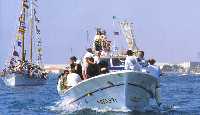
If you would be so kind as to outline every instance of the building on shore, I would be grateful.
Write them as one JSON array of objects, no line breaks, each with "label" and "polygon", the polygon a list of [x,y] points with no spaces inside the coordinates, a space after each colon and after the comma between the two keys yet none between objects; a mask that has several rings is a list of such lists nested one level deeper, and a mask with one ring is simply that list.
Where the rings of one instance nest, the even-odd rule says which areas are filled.
[{"label": "building on shore", "polygon": [[167,73],[174,73],[172,72],[177,73],[184,73],[191,74],[189,73],[193,74],[197,74],[200,73],[200,62],[199,62],[187,61],[189,62],[184,62],[175,64],[169,63],[157,63],[157,65],[161,68],[162,72]]},{"label": "building on shore", "polygon": [[65,69],[66,65],[64,64],[47,64],[45,65],[44,66],[45,70],[49,73],[59,73],[63,71]]}]

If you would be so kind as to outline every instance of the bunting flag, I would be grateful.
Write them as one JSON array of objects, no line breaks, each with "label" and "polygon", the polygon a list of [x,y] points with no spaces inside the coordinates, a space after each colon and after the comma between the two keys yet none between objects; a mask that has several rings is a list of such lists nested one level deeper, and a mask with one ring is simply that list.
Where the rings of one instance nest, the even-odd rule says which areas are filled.
[{"label": "bunting flag", "polygon": [[17,41],[18,46],[22,47],[22,42],[21,41]]},{"label": "bunting flag", "polygon": [[36,10],[34,8],[34,15],[36,15]]},{"label": "bunting flag", "polygon": [[114,19],[116,19],[116,16],[111,17]]},{"label": "bunting flag", "polygon": [[16,40],[20,40],[20,35],[18,33],[16,36]]},{"label": "bunting flag", "polygon": [[114,35],[119,35],[119,32],[116,32],[115,30]]},{"label": "bunting flag", "polygon": [[15,50],[14,49],[13,56],[15,56],[19,57],[19,53]]},{"label": "bunting flag", "polygon": [[38,48],[38,52],[41,52],[42,50],[42,48]]},{"label": "bunting flag", "polygon": [[40,34],[40,30],[38,28],[36,24],[36,30],[37,34]]},{"label": "bunting flag", "polygon": [[35,16],[35,21],[38,23],[40,23],[40,19],[39,21],[38,17]]}]

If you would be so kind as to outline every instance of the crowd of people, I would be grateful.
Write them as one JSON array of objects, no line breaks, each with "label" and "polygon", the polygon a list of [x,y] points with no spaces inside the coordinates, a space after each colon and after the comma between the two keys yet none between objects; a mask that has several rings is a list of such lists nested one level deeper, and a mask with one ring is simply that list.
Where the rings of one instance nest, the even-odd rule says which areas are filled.
[{"label": "crowd of people", "polygon": [[155,59],[151,59],[147,60],[144,59],[144,52],[142,51],[133,52],[132,50],[128,50],[127,52],[127,56],[125,62],[125,68],[123,69],[127,70],[131,70],[143,72],[147,73],[157,78],[159,78],[161,73],[160,72],[160,68],[154,64],[156,63]]},{"label": "crowd of people", "polygon": [[62,74],[59,76],[63,78],[62,79],[64,84],[62,85],[66,85],[68,87],[74,86],[79,82],[83,80],[85,80],[101,74],[104,74],[109,72],[108,67],[109,69],[107,62],[100,60],[101,53],[100,51],[96,51],[95,54],[91,48],[88,48],[87,51],[82,60],[82,64],[75,56],[70,57],[68,66],[66,68]]},{"label": "crowd of people", "polygon": [[[147,60],[144,59],[144,52],[142,51],[133,52],[132,50],[128,50],[127,52],[127,56],[125,62],[125,70],[129,70],[138,71],[150,74],[151,75],[154,77],[156,77],[159,81],[160,74],[161,76],[160,68],[154,64],[156,63],[155,59],[151,59]],[[155,90],[155,98],[158,105],[159,106],[161,105],[160,98],[160,90],[159,83]]]},{"label": "crowd of people", "polygon": [[[109,72],[109,67],[108,63],[102,60],[100,60],[101,56],[101,52],[99,51],[94,52],[91,48],[88,48],[82,60],[82,64],[80,61],[79,62],[75,56],[70,57],[68,66],[66,68],[64,77],[75,76],[74,79],[74,80],[70,80],[74,78],[73,77],[69,79],[64,78],[68,86],[73,86],[75,85],[82,80],[85,80],[101,74],[104,74]],[[131,50],[128,50],[127,53],[124,69],[127,70],[131,70],[136,71],[145,72],[155,77],[159,78],[160,74],[160,68],[155,65],[154,65],[156,61],[153,59],[145,60],[144,57],[144,52],[142,51],[138,51],[137,54]],[[73,82],[76,81],[76,83],[70,83],[73,81]]]}]

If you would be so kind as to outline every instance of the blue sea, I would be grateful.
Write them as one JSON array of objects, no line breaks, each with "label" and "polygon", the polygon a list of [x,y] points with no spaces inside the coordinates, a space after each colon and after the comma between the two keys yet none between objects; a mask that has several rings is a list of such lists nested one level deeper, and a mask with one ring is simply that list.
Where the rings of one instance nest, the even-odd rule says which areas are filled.
[{"label": "blue sea", "polygon": [[0,115],[69,115],[108,115],[200,115],[200,76],[177,76],[177,75],[161,77],[161,93],[162,105],[170,105],[172,108],[169,110],[163,110],[161,111],[155,110],[144,112],[139,112],[135,111],[131,112],[127,112],[101,111],[90,110],[88,109],[71,112],[59,109],[56,104],[61,100],[56,90],[57,77],[56,73],[49,76],[49,80],[47,84],[42,86],[16,87],[9,87],[5,86],[2,80],[0,80]]}]

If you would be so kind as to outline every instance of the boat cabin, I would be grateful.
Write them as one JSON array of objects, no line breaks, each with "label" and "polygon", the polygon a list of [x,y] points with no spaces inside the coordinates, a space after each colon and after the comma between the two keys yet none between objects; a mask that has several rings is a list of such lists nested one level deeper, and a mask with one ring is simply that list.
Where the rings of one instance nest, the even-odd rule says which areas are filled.
[{"label": "boat cabin", "polygon": [[109,71],[112,72],[123,70],[124,70],[125,61],[125,57],[103,57],[99,60],[102,61],[103,61],[107,63],[109,68]]}]

